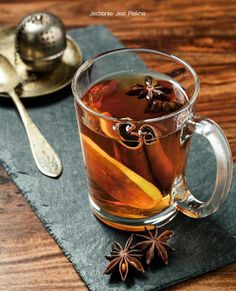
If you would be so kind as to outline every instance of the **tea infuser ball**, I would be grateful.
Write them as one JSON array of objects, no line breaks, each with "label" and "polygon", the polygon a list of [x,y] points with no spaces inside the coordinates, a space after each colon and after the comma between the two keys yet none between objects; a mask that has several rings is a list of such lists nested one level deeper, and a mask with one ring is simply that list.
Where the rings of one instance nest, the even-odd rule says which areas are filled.
[{"label": "tea infuser ball", "polygon": [[66,47],[66,36],[64,24],[62,22],[58,17],[50,13],[42,12],[38,12],[33,14],[28,15],[21,20],[16,29],[15,45],[16,49],[16,57],[18,54],[22,61],[26,64],[28,69],[36,72],[43,73],[52,71],[60,62],[63,54]]}]

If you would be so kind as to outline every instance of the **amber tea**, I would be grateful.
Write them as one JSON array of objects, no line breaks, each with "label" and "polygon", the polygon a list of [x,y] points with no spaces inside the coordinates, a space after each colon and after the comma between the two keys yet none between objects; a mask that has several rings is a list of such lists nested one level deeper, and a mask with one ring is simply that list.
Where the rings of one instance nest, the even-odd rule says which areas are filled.
[{"label": "amber tea", "polygon": [[[100,220],[113,227],[125,230],[140,231],[145,227],[162,226],[174,218],[178,211],[194,218],[202,218],[210,215],[219,208],[229,192],[232,179],[232,156],[228,142],[221,128],[213,121],[208,118],[194,115],[199,92],[199,80],[197,74],[189,64],[175,56],[158,51],[138,48],[130,49],[123,48],[106,52],[86,61],[78,70],[73,79],[72,84],[83,155],[88,185],[90,205],[93,212]],[[186,180],[185,171],[190,142],[193,136],[199,137],[199,135],[205,138],[212,147],[216,161],[216,175],[215,184],[209,199],[202,201],[196,198],[189,188]],[[196,143],[195,151],[201,147],[200,143]],[[78,199],[82,198],[83,193],[78,193]],[[190,168],[197,168],[190,162]]]},{"label": "amber tea", "polygon": [[[166,76],[154,74],[154,76],[141,74],[129,73],[109,76],[92,85],[82,98],[85,105],[94,111],[107,117],[120,119],[115,124],[95,116],[86,116],[95,120],[89,122],[90,126],[86,126],[86,117],[79,123],[85,164],[88,180],[90,200],[95,209],[101,209],[109,215],[127,218],[145,218],[161,212],[169,206],[171,189],[175,179],[183,175],[186,159],[186,146],[184,150],[180,145],[180,131],[175,132],[165,137],[159,138],[160,132],[166,129],[146,123],[139,127],[139,121],[161,117],[181,109],[188,101],[184,89],[177,83],[172,81]],[[81,119],[81,114],[76,115]],[[77,106],[78,112],[81,107]]]}]

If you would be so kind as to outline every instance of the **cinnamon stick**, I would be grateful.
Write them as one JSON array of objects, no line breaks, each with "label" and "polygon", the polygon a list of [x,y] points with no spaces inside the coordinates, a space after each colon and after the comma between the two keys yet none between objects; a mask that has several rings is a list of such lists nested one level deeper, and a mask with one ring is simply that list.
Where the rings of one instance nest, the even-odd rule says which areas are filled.
[{"label": "cinnamon stick", "polygon": [[145,149],[142,141],[141,143],[140,141],[139,145],[134,147],[126,145],[125,143],[120,141],[116,141],[115,143],[114,141],[114,150],[115,158],[123,164],[141,176],[148,181],[155,185],[157,184],[157,182],[152,172],[147,155],[146,156]]},{"label": "cinnamon stick", "polygon": [[171,184],[173,180],[174,176],[174,166],[173,164],[166,154],[163,149],[159,138],[158,137],[157,129],[152,126],[148,125],[144,125],[141,129],[147,135],[144,135],[144,144],[147,155],[153,174],[163,188],[168,188]]}]

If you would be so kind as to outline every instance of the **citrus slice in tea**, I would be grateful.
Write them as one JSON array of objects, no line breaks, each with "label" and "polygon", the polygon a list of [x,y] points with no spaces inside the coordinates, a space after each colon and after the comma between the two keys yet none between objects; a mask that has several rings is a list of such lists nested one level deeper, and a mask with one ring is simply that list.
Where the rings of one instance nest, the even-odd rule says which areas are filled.
[{"label": "citrus slice in tea", "polygon": [[149,209],[155,206],[162,198],[161,191],[151,183],[112,157],[104,151],[95,143],[85,135],[81,134],[88,177],[96,183],[102,189],[117,200],[136,208]]}]

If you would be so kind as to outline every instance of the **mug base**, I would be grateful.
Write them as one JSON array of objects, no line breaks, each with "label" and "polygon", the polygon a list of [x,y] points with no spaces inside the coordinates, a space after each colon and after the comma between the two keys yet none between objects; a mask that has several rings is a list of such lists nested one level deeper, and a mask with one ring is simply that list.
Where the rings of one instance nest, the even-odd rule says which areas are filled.
[{"label": "mug base", "polygon": [[112,215],[100,209],[90,198],[90,204],[92,211],[97,218],[105,224],[113,228],[119,229],[120,230],[136,232],[145,231],[145,228],[149,229],[153,229],[155,226],[160,227],[166,224],[172,220],[176,215],[178,211],[176,207],[174,206],[170,206],[162,212],[158,214],[153,216],[140,219],[133,219],[120,217]]}]

